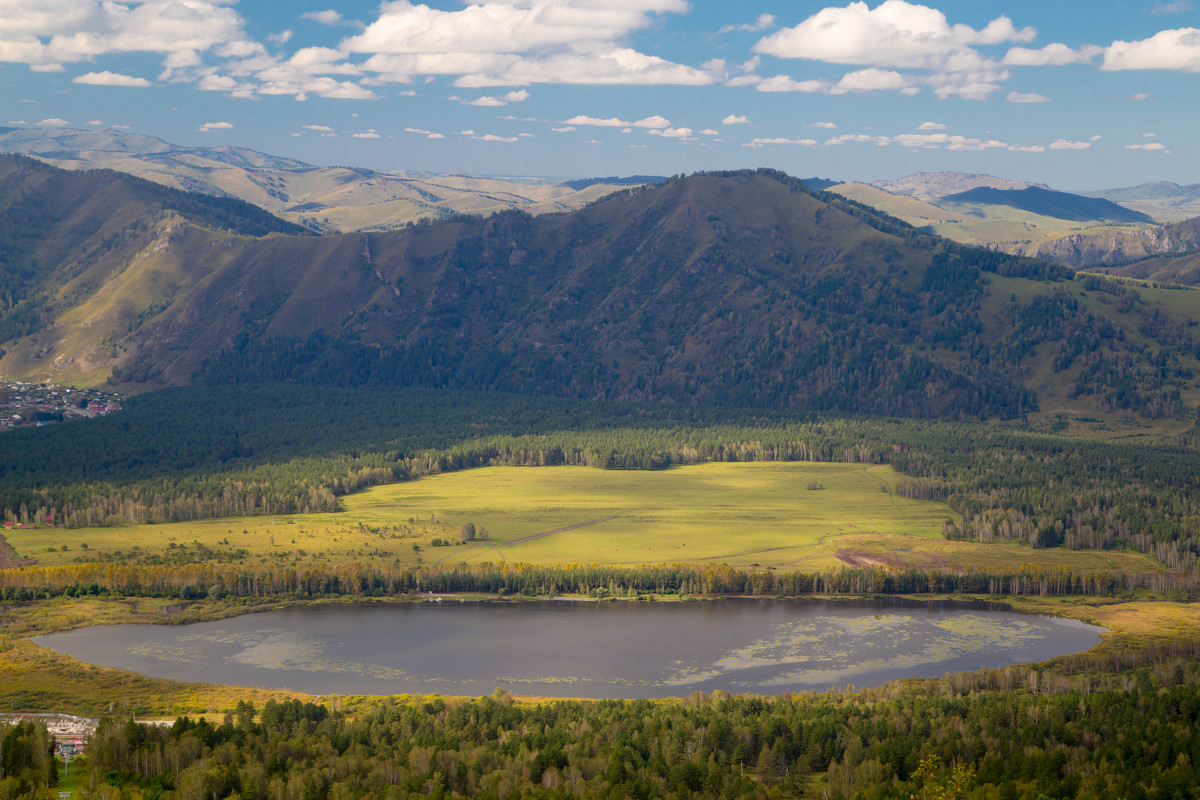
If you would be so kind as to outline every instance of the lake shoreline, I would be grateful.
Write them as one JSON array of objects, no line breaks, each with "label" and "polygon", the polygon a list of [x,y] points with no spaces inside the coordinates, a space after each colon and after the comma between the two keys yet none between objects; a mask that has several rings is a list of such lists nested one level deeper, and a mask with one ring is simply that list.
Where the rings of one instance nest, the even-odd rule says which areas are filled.
[{"label": "lake shoreline", "polygon": [[[1087,610],[1123,604],[1130,601],[1116,598],[1076,596],[1049,606],[1047,597],[944,594],[814,594],[769,596],[749,594],[694,595],[648,594],[632,597],[594,597],[583,595],[558,595],[536,596],[473,592],[418,592],[412,594],[389,596],[340,595],[311,598],[272,598],[261,601],[160,598],[96,597],[90,601],[115,608],[119,612],[102,619],[80,614],[65,624],[40,624],[36,622],[7,626],[11,634],[27,639],[40,635],[63,632],[96,624],[147,624],[172,625],[221,620],[278,609],[325,605],[365,604],[398,605],[431,602],[471,602],[509,604],[544,602],[597,603],[620,602],[651,603],[702,603],[728,599],[751,600],[798,600],[811,599],[844,602],[870,601],[928,603],[986,604],[990,609],[1057,616],[1106,627],[1094,617],[1085,615]],[[0,613],[18,613],[62,603],[66,598],[0,603]]]},{"label": "lake shoreline", "polygon": [[501,596],[430,594],[404,600],[361,598],[278,604],[260,614],[233,615],[187,625],[92,626],[37,638],[32,643],[81,660],[164,680],[213,681],[229,686],[255,686],[325,695],[447,694],[481,696],[500,688],[513,694],[589,696],[600,698],[659,698],[714,691],[763,694],[882,684],[898,679],[939,677],[946,673],[1038,662],[1089,651],[1108,631],[1066,617],[1024,614],[1004,604],[979,599],[876,596],[790,598],[721,596],[700,604],[622,600],[600,602],[582,598],[506,598]]},{"label": "lake shoreline", "polygon": [[[261,705],[266,699],[315,698],[299,692],[270,692],[260,689],[144,678],[136,673],[91,665],[35,645],[26,637],[98,623],[165,622],[162,607],[179,605],[176,598],[55,598],[0,606],[0,616],[5,624],[0,643],[0,700],[17,711],[61,710],[93,716],[114,710],[162,716],[218,714],[243,700]],[[1101,643],[1081,656],[1086,662],[1137,659],[1142,653],[1185,646],[1200,639],[1200,606],[1142,593],[1137,599],[1100,596],[1063,598],[972,596],[945,594],[908,596],[920,600],[978,599],[1005,603],[1022,612],[1065,617],[1105,627]],[[331,602],[330,598],[296,599],[249,605],[197,600],[171,618],[216,619],[244,615],[271,608]],[[324,701],[364,708],[394,695],[345,697],[327,694]],[[1054,660],[1033,665],[1037,670],[1075,669],[1076,656],[1069,662]],[[534,693],[520,692],[512,697],[532,703],[551,700]],[[472,594],[443,596],[499,599],[497,595]],[[829,598],[863,599],[861,595],[836,595]],[[671,603],[678,598],[671,596],[659,599]],[[332,602],[346,602],[355,598],[338,598]],[[526,602],[508,597],[504,602]],[[459,697],[441,692],[440,697]]]}]

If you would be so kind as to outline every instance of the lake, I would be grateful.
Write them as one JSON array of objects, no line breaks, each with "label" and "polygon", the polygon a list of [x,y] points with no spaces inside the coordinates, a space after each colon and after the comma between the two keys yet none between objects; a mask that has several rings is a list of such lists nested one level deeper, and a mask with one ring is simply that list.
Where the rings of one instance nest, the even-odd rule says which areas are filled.
[{"label": "lake", "polygon": [[487,695],[498,687],[518,694],[557,697],[633,698],[679,696],[716,690],[773,694],[850,685],[866,688],[904,677],[938,677],[948,672],[1038,661],[1087,649],[1098,643],[1102,629],[1073,620],[1016,613],[985,605],[944,602],[735,599],[685,603],[539,601],[535,602],[461,602],[450,599],[440,602],[307,605],[188,625],[133,624],[98,626],[35,637],[35,643],[88,662],[127,669],[160,678],[285,689],[314,694],[437,693],[451,695]]}]

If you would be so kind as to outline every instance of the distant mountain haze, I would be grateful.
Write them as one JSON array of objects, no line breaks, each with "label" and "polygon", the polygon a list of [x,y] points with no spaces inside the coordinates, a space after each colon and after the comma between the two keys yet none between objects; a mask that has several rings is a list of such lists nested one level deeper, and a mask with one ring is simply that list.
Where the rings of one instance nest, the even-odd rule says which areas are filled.
[{"label": "distant mountain haze", "polygon": [[458,214],[487,214],[515,207],[537,214],[575,210],[625,185],[663,180],[655,177],[587,180],[570,185],[546,179],[504,178],[383,171],[343,166],[317,167],[303,162],[237,147],[190,148],[178,146],[153,137],[115,130],[35,129],[10,128],[0,132],[0,152],[22,153],[67,169],[107,168],[126,172],[173,188],[244,199],[296,224],[321,232],[395,229],[423,219],[438,220]]}]

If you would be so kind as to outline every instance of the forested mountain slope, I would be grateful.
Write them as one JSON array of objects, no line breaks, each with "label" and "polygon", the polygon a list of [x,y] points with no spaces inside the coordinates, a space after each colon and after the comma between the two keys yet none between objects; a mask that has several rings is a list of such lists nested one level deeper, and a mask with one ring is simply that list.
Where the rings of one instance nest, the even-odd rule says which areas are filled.
[{"label": "forested mountain slope", "polygon": [[[0,341],[11,341],[58,326],[66,313],[85,306],[99,294],[111,290],[112,284],[139,255],[153,250],[167,233],[187,227],[202,230],[210,237],[260,237],[274,233],[303,234],[303,229],[273,217],[260,208],[238,200],[205,196],[173,190],[117,172],[70,173],[18,155],[0,157]],[[110,326],[124,334],[135,328],[139,318],[160,307],[182,284],[174,278],[156,280],[151,277],[133,291],[106,304],[109,325],[93,317],[80,322],[96,331]],[[35,348],[22,372],[33,378],[53,376],[54,367],[42,361]],[[90,357],[80,353],[68,367],[77,373],[92,368]]]},{"label": "forested mountain slope", "polygon": [[1120,266],[1094,269],[1112,275],[1154,281],[1160,281],[1191,286],[1200,286],[1200,249],[1182,254],[1147,258]]},{"label": "forested mountain slope", "polygon": [[[134,390],[169,383],[286,380],[314,383],[441,386],[575,397],[968,418],[1020,416],[1041,407],[1172,417],[1196,406],[1196,346],[1185,320],[1188,308],[1133,289],[1074,281],[1064,267],[957,245],[777,173],[762,171],[696,175],[616,195],[576,213],[535,217],[515,212],[374,234],[251,238],[180,222],[167,225],[92,292],[75,292],[76,283],[58,283],[51,316],[4,344],[8,374],[105,375]],[[99,324],[117,314],[120,299],[124,328]]]}]

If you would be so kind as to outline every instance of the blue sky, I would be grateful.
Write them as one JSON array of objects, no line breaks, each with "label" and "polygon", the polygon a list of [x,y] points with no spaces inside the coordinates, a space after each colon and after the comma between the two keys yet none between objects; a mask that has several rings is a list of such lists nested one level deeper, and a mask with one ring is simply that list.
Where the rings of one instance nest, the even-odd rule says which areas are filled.
[{"label": "blue sky", "polygon": [[0,124],[122,128],[185,145],[238,145],[309,161],[395,170],[565,177],[688,173],[700,170],[768,166],[802,177],[872,180],[938,170],[982,172],[1078,190],[1108,188],[1158,180],[1200,183],[1200,12],[1196,0],[1089,0],[923,3],[892,0],[844,3],[687,0],[502,0],[410,2],[269,3],[252,0],[0,0]]}]

